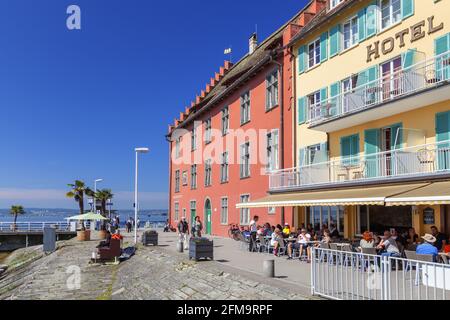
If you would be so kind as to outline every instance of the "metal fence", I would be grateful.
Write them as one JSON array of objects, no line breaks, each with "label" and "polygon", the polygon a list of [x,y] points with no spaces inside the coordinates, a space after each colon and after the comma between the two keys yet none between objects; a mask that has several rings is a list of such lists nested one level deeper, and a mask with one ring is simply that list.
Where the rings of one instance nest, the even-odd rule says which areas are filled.
[{"label": "metal fence", "polygon": [[18,222],[14,224],[13,222],[0,222],[0,232],[34,232],[43,231],[44,228],[49,227],[54,227],[60,231],[69,231],[71,225],[67,222]]},{"label": "metal fence", "polygon": [[314,248],[312,254],[312,265],[311,280],[312,294],[335,300],[450,300],[450,265],[432,262],[365,254],[347,251],[340,251],[318,248]]}]

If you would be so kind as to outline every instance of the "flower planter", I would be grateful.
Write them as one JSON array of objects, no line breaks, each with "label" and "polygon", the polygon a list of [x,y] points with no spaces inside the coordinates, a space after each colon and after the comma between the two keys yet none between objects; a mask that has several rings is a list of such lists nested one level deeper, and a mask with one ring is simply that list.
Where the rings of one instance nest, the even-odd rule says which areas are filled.
[{"label": "flower planter", "polygon": [[144,246],[153,245],[153,246],[157,246],[158,244],[158,233],[155,231],[145,231],[142,236],[142,242]]},{"label": "flower planter", "polygon": [[77,231],[77,240],[80,241],[90,241],[90,230],[79,230],[81,231]]},{"label": "flower planter", "polygon": [[213,260],[213,242],[206,238],[191,238],[190,240],[189,253],[189,260],[193,259],[197,261],[201,259],[209,259]]}]

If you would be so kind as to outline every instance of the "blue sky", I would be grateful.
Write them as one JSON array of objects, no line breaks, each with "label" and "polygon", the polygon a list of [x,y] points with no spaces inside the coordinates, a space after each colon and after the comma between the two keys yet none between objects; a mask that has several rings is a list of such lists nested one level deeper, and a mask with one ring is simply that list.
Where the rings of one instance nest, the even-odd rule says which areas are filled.
[{"label": "blue sky", "polygon": [[[244,55],[248,48],[248,38],[257,25],[260,39],[265,38],[301,9],[306,0],[293,1],[235,0],[222,1],[78,0],[1,0],[0,5],[0,125],[0,208],[6,208],[14,204],[22,204],[28,207],[75,208],[76,204],[64,197],[66,185],[75,179],[81,179],[92,185],[95,178],[103,178],[104,182],[98,186],[112,188],[116,196],[115,206],[122,209],[132,207],[134,160],[133,148],[137,146],[149,146],[152,152],[141,158],[141,208],[166,208],[168,184],[168,146],[164,138],[168,124],[193,100],[224,60],[223,50],[232,45],[234,60]],[[82,13],[82,30],[69,31],[66,27],[66,8],[72,4],[79,5]]]}]

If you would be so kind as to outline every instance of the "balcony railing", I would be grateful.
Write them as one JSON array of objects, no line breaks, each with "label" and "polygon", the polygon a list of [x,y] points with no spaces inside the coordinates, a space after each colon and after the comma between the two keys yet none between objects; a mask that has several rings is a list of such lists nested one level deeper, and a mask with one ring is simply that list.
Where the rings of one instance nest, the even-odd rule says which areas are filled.
[{"label": "balcony railing", "polygon": [[270,190],[272,191],[305,188],[323,185],[335,185],[359,182],[366,182],[399,178],[416,177],[450,173],[450,141],[447,141],[438,143],[422,145],[366,155],[359,155],[354,157],[340,158],[327,162],[273,172],[270,175]]},{"label": "balcony railing", "polygon": [[380,104],[389,102],[397,99],[420,91],[438,86],[446,81],[450,80],[450,50],[448,52],[420,62],[409,67],[395,72],[386,76],[381,76],[377,79],[355,88],[324,100],[316,104],[308,106],[308,121],[311,126],[316,125],[373,107]]}]

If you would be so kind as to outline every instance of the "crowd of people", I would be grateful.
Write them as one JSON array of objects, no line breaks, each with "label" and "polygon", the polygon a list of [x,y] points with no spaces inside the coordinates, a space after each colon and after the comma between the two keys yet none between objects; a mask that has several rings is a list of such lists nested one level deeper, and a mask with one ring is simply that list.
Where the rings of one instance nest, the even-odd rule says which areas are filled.
[{"label": "crowd of people", "polygon": [[[184,248],[186,251],[189,247],[189,242],[190,236],[197,238],[201,238],[202,237],[203,225],[199,216],[196,216],[193,225],[189,229],[189,224],[186,218],[187,217],[182,217],[177,226],[177,229],[179,234],[179,238],[180,242],[184,243]],[[169,232],[170,228],[170,225],[166,225],[165,232]]]}]

